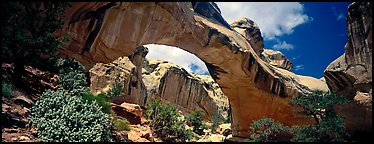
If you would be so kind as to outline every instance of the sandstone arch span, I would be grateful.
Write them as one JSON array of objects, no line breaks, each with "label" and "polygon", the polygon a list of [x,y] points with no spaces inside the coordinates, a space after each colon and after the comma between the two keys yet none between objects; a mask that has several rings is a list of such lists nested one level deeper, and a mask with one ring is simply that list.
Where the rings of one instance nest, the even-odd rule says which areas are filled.
[{"label": "sandstone arch span", "polygon": [[[309,119],[295,114],[288,102],[292,95],[309,93],[311,89],[324,89],[325,87],[311,85],[298,79],[305,79],[318,80],[308,77],[300,77],[288,71],[274,67],[262,61],[247,39],[227,25],[221,16],[218,7],[212,3],[204,3],[200,4],[185,2],[177,2],[173,3],[165,2],[152,3],[148,2],[121,2],[111,3],[107,2],[87,3],[73,3],[72,7],[66,9],[64,32],[70,35],[70,43],[63,49],[61,54],[77,58],[81,62],[88,68],[92,67],[97,62],[109,63],[121,56],[128,56],[139,46],[153,43],[179,47],[195,55],[205,62],[211,75],[221,87],[223,92],[227,95],[231,104],[233,120],[232,124],[233,136],[247,136],[247,130],[252,120],[264,117],[270,117],[288,125],[310,123]],[[321,81],[318,85],[324,85]]]}]

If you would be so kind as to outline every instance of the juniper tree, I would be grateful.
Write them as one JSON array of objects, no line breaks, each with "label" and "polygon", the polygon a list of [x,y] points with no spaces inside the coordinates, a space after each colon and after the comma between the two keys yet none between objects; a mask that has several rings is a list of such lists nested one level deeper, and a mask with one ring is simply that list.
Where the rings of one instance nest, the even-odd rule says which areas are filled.
[{"label": "juniper tree", "polygon": [[16,85],[22,84],[22,77],[24,74],[24,66],[28,65],[43,70],[50,70],[54,64],[55,60],[57,60],[57,49],[61,46],[63,39],[56,36],[54,33],[63,26],[63,22],[61,18],[64,12],[64,8],[70,5],[70,3],[60,2],[1,2],[1,9],[2,41],[1,39],[2,47],[2,52],[3,62],[14,63],[13,83]]}]

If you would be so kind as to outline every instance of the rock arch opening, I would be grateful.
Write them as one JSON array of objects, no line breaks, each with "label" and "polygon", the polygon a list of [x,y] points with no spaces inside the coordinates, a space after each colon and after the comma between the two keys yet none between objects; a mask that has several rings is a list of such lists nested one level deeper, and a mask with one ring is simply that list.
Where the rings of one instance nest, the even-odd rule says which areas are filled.
[{"label": "rock arch opening", "polygon": [[180,48],[165,45],[149,44],[144,46],[148,50],[143,66],[142,79],[147,89],[148,95],[148,99],[160,98],[160,99],[173,105],[183,112],[201,111],[205,112],[207,117],[210,117],[216,114],[219,114],[226,118],[229,114],[229,105],[228,100],[217,83],[209,75],[209,73],[203,61],[194,55]]},{"label": "rock arch opening", "polygon": [[149,44],[162,44],[181,48],[195,55],[204,61],[211,76],[220,86],[230,102],[232,114],[232,124],[233,136],[246,137],[249,125],[253,120],[265,117],[272,118],[288,125],[309,123],[308,119],[294,113],[288,102],[292,96],[311,92],[302,82],[292,80],[295,74],[274,67],[261,60],[260,56],[253,48],[248,40],[226,24],[222,24],[222,18],[216,6],[209,3],[199,6],[186,2],[179,2],[171,3],[167,2],[147,3],[142,2],[84,3],[73,3],[72,7],[66,9],[64,32],[69,34],[70,38],[69,44],[62,50],[62,54],[78,59],[88,69],[92,68],[96,63],[109,63],[122,56],[130,56],[138,46]]},{"label": "rock arch opening", "polygon": [[146,55],[146,59],[149,60],[163,60],[171,62],[176,64],[180,66],[189,72],[198,75],[210,75],[208,70],[206,66],[202,60],[193,54],[190,53],[180,48],[165,45],[151,44],[146,44],[148,45],[143,45],[143,46],[148,48],[148,54]]}]

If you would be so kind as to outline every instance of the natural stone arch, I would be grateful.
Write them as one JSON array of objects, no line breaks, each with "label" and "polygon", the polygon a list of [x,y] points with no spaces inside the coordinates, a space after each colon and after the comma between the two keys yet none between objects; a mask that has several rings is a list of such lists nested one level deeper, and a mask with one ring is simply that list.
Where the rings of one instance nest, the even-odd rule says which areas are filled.
[{"label": "natural stone arch", "polygon": [[[128,56],[139,46],[153,43],[178,47],[194,54],[205,62],[211,75],[220,86],[229,99],[232,110],[232,124],[233,136],[245,137],[250,123],[254,120],[265,117],[269,117],[288,125],[310,123],[310,120],[302,116],[294,114],[293,108],[287,103],[293,95],[306,93],[311,90],[301,84],[293,82],[290,77],[282,74],[283,70],[278,69],[262,61],[245,38],[226,25],[222,23],[222,18],[217,18],[217,7],[206,2],[200,7],[195,2],[194,7],[188,2],[163,3],[136,2],[125,3],[121,2],[113,3],[102,2],[92,3],[79,2],[66,9],[64,32],[69,34],[70,42],[60,54],[76,58],[88,68],[92,67],[96,62],[108,63],[122,56]],[[203,14],[199,8],[206,10]]]}]

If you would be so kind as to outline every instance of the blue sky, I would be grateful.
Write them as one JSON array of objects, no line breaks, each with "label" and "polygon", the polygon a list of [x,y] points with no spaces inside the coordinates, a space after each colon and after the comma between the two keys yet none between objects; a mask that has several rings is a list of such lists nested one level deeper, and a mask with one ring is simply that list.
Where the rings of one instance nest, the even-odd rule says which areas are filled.
[{"label": "blue sky", "polygon": [[[265,48],[280,50],[288,58],[292,61],[294,66],[292,72],[302,75],[312,76],[318,78],[322,77],[325,69],[332,61],[344,53],[344,46],[347,40],[345,19],[349,2],[305,2],[301,3],[293,2],[282,2],[278,3],[270,2],[217,2],[220,8],[223,16],[229,24],[241,17],[246,17],[256,22],[260,29],[264,38],[264,42]],[[150,51],[146,58],[151,59],[159,59],[171,61],[181,66],[187,70],[196,74],[208,74],[207,70],[203,62],[195,56],[183,50],[166,46],[152,45],[146,45]]]},{"label": "blue sky", "polygon": [[[325,69],[331,62],[344,53],[344,46],[347,41],[346,28],[346,18],[347,8],[350,3],[341,3],[335,2],[327,3],[307,2],[305,3],[300,3],[304,5],[304,11],[306,15],[313,18],[313,20],[304,24],[298,25],[292,34],[279,36],[279,39],[293,45],[293,49],[280,49],[280,51],[293,61],[294,66],[292,71],[297,74],[312,76],[318,78],[322,77]],[[265,43],[265,47],[270,48],[274,45],[274,41],[266,40]]]}]

